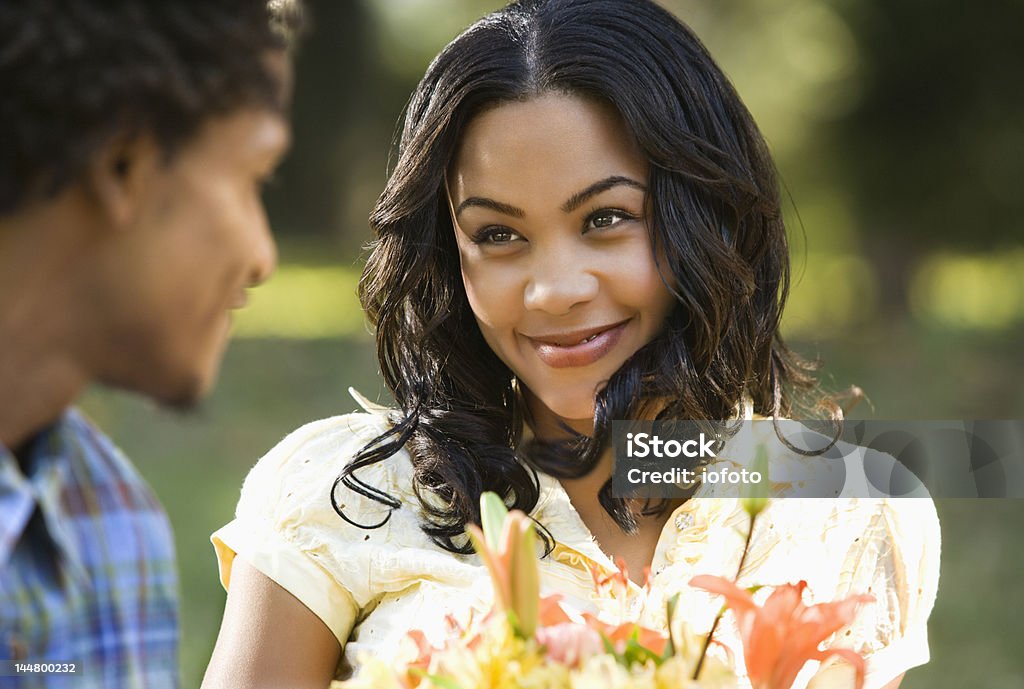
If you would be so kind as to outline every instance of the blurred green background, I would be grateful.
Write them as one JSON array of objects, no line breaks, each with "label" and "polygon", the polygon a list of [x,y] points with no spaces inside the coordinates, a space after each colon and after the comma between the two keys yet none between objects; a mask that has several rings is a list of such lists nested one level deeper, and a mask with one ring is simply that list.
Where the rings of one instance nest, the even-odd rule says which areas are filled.
[{"label": "blurred green background", "polygon": [[[664,2],[695,29],[733,80],[773,147],[786,189],[796,282],[784,325],[787,338],[803,355],[822,358],[828,387],[860,386],[868,395],[855,415],[891,419],[1024,418],[1024,240],[1024,193],[1024,91],[1016,86],[1024,61],[1016,34],[1024,23],[1024,2],[993,0],[978,6],[951,0],[696,0]],[[294,148],[267,200],[282,247],[282,266],[239,319],[217,391],[195,414],[175,415],[119,393],[92,390],[83,405],[136,461],[162,498],[176,526],[184,602],[184,687],[198,686],[215,638],[224,600],[208,535],[231,518],[240,486],[251,464],[288,431],[310,420],[355,409],[346,387],[383,399],[371,342],[354,296],[369,209],[383,186],[395,130],[407,96],[434,54],[465,25],[501,3],[481,0],[323,0],[311,2],[315,28],[298,58]],[[1024,500],[945,500],[938,503],[944,542],[939,598],[931,622],[932,663],[907,675],[905,689],[1024,688],[1023,607],[1024,550],[1014,548],[1024,517]]]}]

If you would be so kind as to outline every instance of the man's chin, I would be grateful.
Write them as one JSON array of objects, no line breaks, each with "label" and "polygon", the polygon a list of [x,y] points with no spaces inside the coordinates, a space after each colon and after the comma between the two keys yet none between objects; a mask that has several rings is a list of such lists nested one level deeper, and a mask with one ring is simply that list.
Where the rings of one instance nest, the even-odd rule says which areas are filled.
[{"label": "man's chin", "polygon": [[181,412],[194,411],[211,393],[216,383],[217,376],[215,372],[204,375],[196,375],[178,389],[178,394],[160,400],[163,406]]},{"label": "man's chin", "polygon": [[177,413],[186,413],[193,412],[200,407],[202,401],[206,395],[199,393],[189,393],[170,397],[158,398],[157,401],[161,407]]},{"label": "man's chin", "polygon": [[190,361],[187,365],[174,365],[151,358],[147,363],[139,360],[132,370],[117,371],[109,375],[101,375],[94,379],[96,383],[142,396],[167,409],[184,412],[194,410],[213,389],[219,372],[219,366],[205,362],[202,366]]},{"label": "man's chin", "polygon": [[211,391],[214,383],[214,376],[193,375],[177,379],[173,384],[151,392],[139,391],[150,397],[161,407],[175,412],[184,413],[195,411]]}]

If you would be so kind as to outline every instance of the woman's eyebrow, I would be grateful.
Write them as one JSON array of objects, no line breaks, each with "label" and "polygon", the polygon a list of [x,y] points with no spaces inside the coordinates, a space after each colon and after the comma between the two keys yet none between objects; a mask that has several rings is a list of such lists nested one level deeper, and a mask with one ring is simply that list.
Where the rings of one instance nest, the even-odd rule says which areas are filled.
[{"label": "woman's eyebrow", "polygon": [[570,213],[576,210],[585,202],[592,197],[617,186],[628,186],[637,189],[646,193],[647,187],[638,181],[628,177],[620,176],[611,176],[590,185],[586,188],[574,194],[562,205],[561,210],[566,213]]},{"label": "woman's eyebrow", "polygon": [[463,210],[468,207],[477,207],[489,209],[516,218],[522,218],[526,215],[523,210],[513,206],[491,199],[483,197],[469,197],[460,203],[455,211],[456,218],[460,215]]}]

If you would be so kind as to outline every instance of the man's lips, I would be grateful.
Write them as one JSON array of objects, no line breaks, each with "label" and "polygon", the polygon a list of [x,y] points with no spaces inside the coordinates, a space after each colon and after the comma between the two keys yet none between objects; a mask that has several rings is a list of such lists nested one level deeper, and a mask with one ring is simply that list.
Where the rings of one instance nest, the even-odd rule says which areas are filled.
[{"label": "man's lips", "polygon": [[580,367],[594,363],[607,354],[618,342],[630,319],[618,323],[586,329],[530,336],[526,336],[541,361],[554,368]]}]

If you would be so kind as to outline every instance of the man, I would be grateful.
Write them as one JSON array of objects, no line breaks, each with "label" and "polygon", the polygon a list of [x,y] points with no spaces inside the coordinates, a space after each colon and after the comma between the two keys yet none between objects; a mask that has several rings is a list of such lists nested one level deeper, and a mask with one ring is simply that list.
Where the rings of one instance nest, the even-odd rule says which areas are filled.
[{"label": "man", "polygon": [[259,193],[287,146],[289,135],[284,112],[288,89],[287,37],[297,29],[299,7],[287,0],[155,0],[0,0],[0,647],[0,687],[160,688],[177,686],[177,584],[171,531],[159,504],[126,458],[70,404],[92,381],[133,390],[175,407],[188,407],[212,387],[227,337],[231,311],[245,305],[246,289],[266,280],[277,256]]}]

